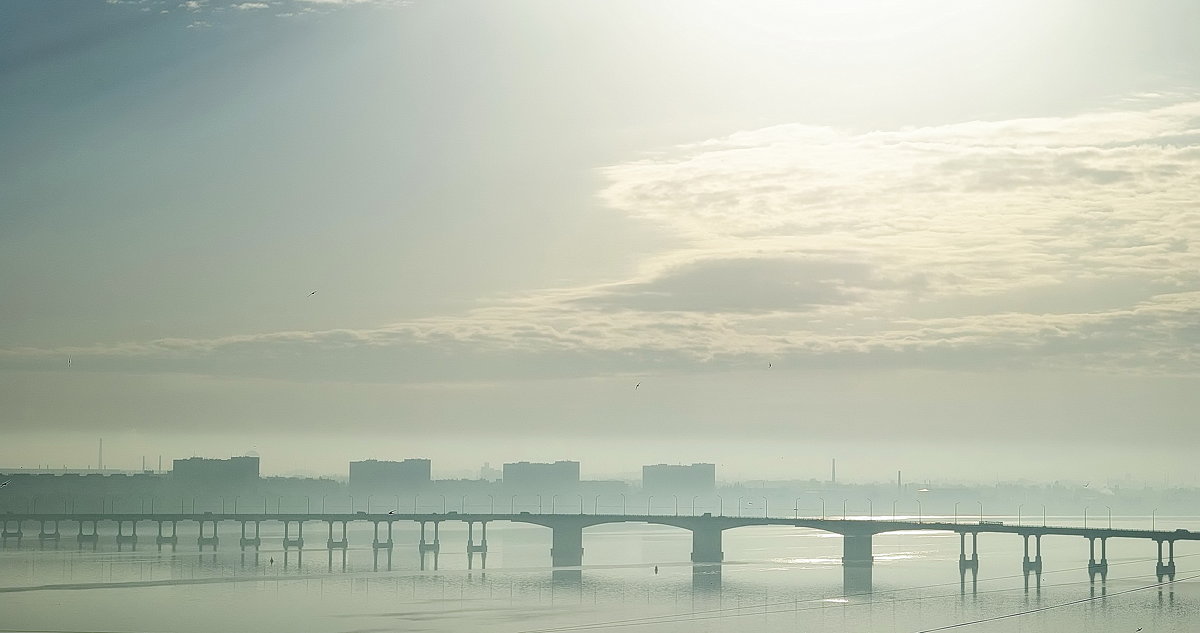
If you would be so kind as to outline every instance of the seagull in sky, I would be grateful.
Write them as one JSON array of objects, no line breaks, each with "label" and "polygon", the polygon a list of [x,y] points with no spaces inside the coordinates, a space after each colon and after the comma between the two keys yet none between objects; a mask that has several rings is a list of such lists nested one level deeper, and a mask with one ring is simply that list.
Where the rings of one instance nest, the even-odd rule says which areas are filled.
[{"label": "seagull in sky", "polygon": [[769,361],[768,366],[769,369],[772,368],[773,364],[770,362]]},{"label": "seagull in sky", "polygon": [[1090,482],[1085,482],[1084,487],[1087,488],[1090,486]]},{"label": "seagull in sky", "polygon": [[391,510],[386,514],[392,515],[396,514],[396,512],[395,510]]},{"label": "seagull in sky", "polygon": [[12,480],[6,480],[2,482],[0,482],[0,487],[7,487],[11,481]]},{"label": "seagull in sky", "polygon": [[315,291],[309,292],[311,293],[307,296],[312,296],[316,294],[318,292],[314,290]]},{"label": "seagull in sky", "polygon": [[637,390],[640,386],[640,382],[638,382],[635,386],[635,390]]}]

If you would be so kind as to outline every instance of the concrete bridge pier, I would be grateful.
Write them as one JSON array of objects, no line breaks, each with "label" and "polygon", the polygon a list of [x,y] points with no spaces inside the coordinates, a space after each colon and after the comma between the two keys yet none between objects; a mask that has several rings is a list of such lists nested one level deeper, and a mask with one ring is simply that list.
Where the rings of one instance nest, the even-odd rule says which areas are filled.
[{"label": "concrete bridge pier", "polygon": [[1174,540],[1167,540],[1168,548],[1168,562],[1164,565],[1163,558],[1163,546],[1164,540],[1156,540],[1157,544],[1158,555],[1156,569],[1156,575],[1159,583],[1163,582],[1164,577],[1173,582],[1175,576],[1176,570],[1173,558]]},{"label": "concrete bridge pier", "polygon": [[98,525],[98,521],[94,520],[91,521],[92,533],[85,533],[83,528],[85,521],[80,520],[78,524],[78,532],[77,541],[81,549],[83,543],[88,542],[93,543],[93,548],[94,550],[98,542],[98,533],[97,529]]},{"label": "concrete bridge pier", "polygon": [[970,558],[967,558],[965,544],[966,532],[960,532],[960,556],[959,563],[960,571],[964,571],[969,569],[977,572],[978,568],[977,537],[977,532],[971,532],[972,542],[972,554]]},{"label": "concrete bridge pier", "polygon": [[291,521],[284,519],[284,531],[283,546],[285,551],[292,546],[302,551],[304,545],[303,532],[303,526],[304,522],[301,520],[294,521],[297,525],[297,534],[295,539],[291,538],[290,533],[290,527]]},{"label": "concrete bridge pier", "polygon": [[1022,565],[1025,592],[1028,593],[1029,587],[1029,578],[1032,573],[1034,575],[1038,592],[1040,593],[1042,576],[1041,536],[1040,534],[1034,535],[1036,552],[1034,559],[1030,560],[1029,549],[1029,542],[1030,534],[1022,534],[1024,545],[1024,555]]},{"label": "concrete bridge pier", "polygon": [[426,540],[426,522],[421,520],[421,535],[419,544],[420,566],[420,570],[425,570],[426,562],[426,558],[425,554],[428,552],[433,554],[434,570],[438,569],[438,559],[440,551],[439,529],[440,525],[440,521],[433,521],[433,542],[429,544]]},{"label": "concrete bridge pier", "polygon": [[335,521],[328,521],[328,534],[327,549],[340,549],[344,550],[348,549],[347,526],[347,521],[341,521],[341,540],[334,540],[334,525]]},{"label": "concrete bridge pier", "polygon": [[692,563],[723,563],[722,536],[722,528],[716,528],[692,528],[693,547],[691,557]]},{"label": "concrete bridge pier", "polygon": [[474,521],[468,521],[468,542],[467,546],[468,560],[468,569],[473,569],[473,556],[478,552],[481,556],[482,567],[486,569],[487,544],[486,531],[487,521],[481,521],[481,541],[478,545],[474,543],[473,534]]},{"label": "concrete bridge pier", "polygon": [[1102,582],[1106,579],[1108,568],[1106,553],[1106,543],[1107,537],[1099,537],[1101,544],[1101,558],[1099,562],[1096,561],[1095,552],[1095,542],[1098,537],[1088,537],[1089,543],[1089,557],[1088,572],[1090,581],[1094,584],[1096,575],[1100,575]]},{"label": "concrete bridge pier", "polygon": [[844,591],[849,594],[871,593],[873,581],[873,568],[872,535],[868,534],[859,535],[843,534],[843,577]]},{"label": "concrete bridge pier", "polygon": [[552,544],[551,551],[552,567],[572,567],[582,565],[583,554],[582,539],[583,529],[582,525],[570,525],[552,526]]},{"label": "concrete bridge pier", "polygon": [[241,549],[245,550],[247,546],[253,546],[256,550],[261,546],[260,527],[260,521],[253,521],[254,527],[254,537],[247,537],[247,525],[250,521],[241,521],[241,535],[239,543]]},{"label": "concrete bridge pier", "polygon": [[[217,534],[217,525],[218,521],[214,519],[199,519],[199,535],[197,539],[198,548],[202,551],[205,545],[211,545],[215,553],[219,540]],[[205,536],[205,523],[212,522],[212,531],[211,536]]]},{"label": "concrete bridge pier", "polygon": [[380,522],[376,520],[373,524],[373,535],[372,550],[386,549],[389,553],[389,557],[394,544],[392,535],[393,525],[393,521],[386,521],[386,528],[387,536],[386,541],[381,541],[379,532]]},{"label": "concrete bridge pier", "polygon": [[[15,538],[19,546],[20,542],[23,537],[22,526],[22,521],[19,519],[11,520],[6,517],[3,521],[3,526],[0,532],[0,542],[7,543],[8,539]],[[15,524],[15,529],[10,529],[10,523]]]},{"label": "concrete bridge pier", "polygon": [[118,519],[118,533],[116,537],[116,541],[118,545],[119,552],[123,543],[128,543],[136,548],[137,536],[137,520],[127,521],[131,524],[131,533],[127,535],[124,531],[125,520]]},{"label": "concrete bridge pier", "polygon": [[177,532],[177,521],[170,521],[171,527],[171,532],[170,536],[164,535],[163,526],[165,522],[166,521],[157,521],[157,529],[156,544],[160,552],[163,544],[170,544],[173,551],[176,546],[178,541]]},{"label": "concrete bridge pier", "polygon": [[[55,541],[56,548],[60,537],[59,522],[56,518],[48,521],[43,519],[40,523],[40,527],[38,537],[39,543],[49,540]],[[53,526],[53,532],[48,532],[46,528],[48,522]]]}]

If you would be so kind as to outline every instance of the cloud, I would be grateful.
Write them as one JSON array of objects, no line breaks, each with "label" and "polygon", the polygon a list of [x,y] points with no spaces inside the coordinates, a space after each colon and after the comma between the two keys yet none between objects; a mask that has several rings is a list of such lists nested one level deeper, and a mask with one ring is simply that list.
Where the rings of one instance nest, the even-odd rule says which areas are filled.
[{"label": "cloud", "polygon": [[264,2],[243,2],[243,3],[231,5],[238,10],[249,10],[266,9],[270,7],[270,5]]},{"label": "cloud", "polygon": [[1067,117],[970,122],[897,130],[851,131],[797,124],[776,126],[656,151],[646,157],[601,169],[606,183],[598,195],[616,213],[657,228],[679,246],[657,252],[628,278],[494,299],[471,311],[366,328],[268,332],[203,339],[176,338],[60,349],[0,349],[0,363],[11,366],[55,362],[67,353],[132,368],[140,363],[195,372],[369,376],[418,381],[664,370],[701,371],[757,364],[768,358],[792,367],[1067,368],[1107,373],[1200,374],[1200,251],[1200,100],[1178,97],[1171,103],[1141,98],[1124,101],[1119,109]]}]

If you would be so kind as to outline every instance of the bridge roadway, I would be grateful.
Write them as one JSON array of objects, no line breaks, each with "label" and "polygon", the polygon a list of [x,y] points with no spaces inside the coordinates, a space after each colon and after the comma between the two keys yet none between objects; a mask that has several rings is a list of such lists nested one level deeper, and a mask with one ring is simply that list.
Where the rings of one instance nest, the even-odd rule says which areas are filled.
[{"label": "bridge roadway", "polygon": [[[724,558],[721,535],[724,530],[753,526],[786,526],[815,529],[843,535],[843,564],[848,567],[872,566],[872,535],[900,531],[942,531],[960,534],[960,571],[978,571],[977,535],[988,533],[1016,534],[1024,538],[1024,572],[1041,574],[1041,538],[1045,536],[1075,536],[1090,540],[1089,574],[1107,575],[1106,541],[1110,538],[1153,539],[1158,545],[1157,576],[1175,577],[1174,542],[1200,540],[1200,533],[1184,530],[1152,530],[1009,524],[993,521],[959,523],[901,520],[889,520],[714,516],[708,513],[701,515],[661,515],[526,513],[273,513],[8,513],[0,516],[3,526],[3,540],[23,538],[23,524],[33,521],[39,524],[38,540],[59,540],[59,522],[78,523],[78,542],[96,542],[99,537],[95,527],[101,522],[116,522],[118,527],[117,542],[136,543],[138,523],[157,523],[156,544],[178,544],[177,523],[194,521],[200,525],[199,547],[218,545],[217,523],[230,521],[241,524],[240,547],[260,547],[259,525],[272,520],[285,524],[284,547],[303,547],[303,526],[307,521],[328,523],[328,549],[347,549],[346,524],[359,521],[374,523],[374,549],[393,549],[392,526],[401,520],[421,524],[420,554],[440,551],[438,528],[441,522],[454,521],[468,523],[468,553],[487,553],[486,527],[488,522],[503,521],[544,526],[552,530],[551,560],[554,567],[573,567],[583,564],[583,528],[616,523],[642,523],[675,527],[691,531],[693,540],[692,561],[696,563],[721,563]],[[481,525],[482,541],[474,543],[474,524]],[[433,542],[427,541],[426,524],[433,524]],[[1030,537],[1035,540],[1035,555],[1030,557]],[[965,539],[970,534],[972,540],[969,557]],[[1095,543],[1100,540],[1100,559],[1096,558]],[[380,526],[386,528],[386,539],[381,539]],[[340,535],[335,535],[334,526],[341,523]],[[1163,557],[1164,542],[1168,548],[1166,561]],[[253,526],[253,536],[248,536],[247,526]],[[211,523],[211,535],[204,531]],[[163,530],[169,524],[170,534]],[[290,532],[294,523],[296,534]]]}]

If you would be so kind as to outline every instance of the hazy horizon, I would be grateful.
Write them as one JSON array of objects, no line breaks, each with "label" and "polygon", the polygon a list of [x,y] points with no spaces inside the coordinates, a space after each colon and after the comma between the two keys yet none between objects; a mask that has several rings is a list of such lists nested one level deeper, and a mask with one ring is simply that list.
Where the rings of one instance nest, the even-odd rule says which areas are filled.
[{"label": "hazy horizon", "polygon": [[97,438],[104,437],[106,465],[128,469],[181,457],[260,454],[264,473],[344,474],[348,460],[430,457],[436,474],[475,471],[485,462],[580,460],[585,478],[635,472],[645,463],[714,462],[721,480],[826,478],[833,457],[844,481],[927,480],[1137,480],[1194,485],[1200,388],[1200,5],[1188,2],[866,2],[850,5],[803,2],[457,2],[118,0],[68,3],[15,0],[0,5],[0,416],[0,467],[94,465]]}]

